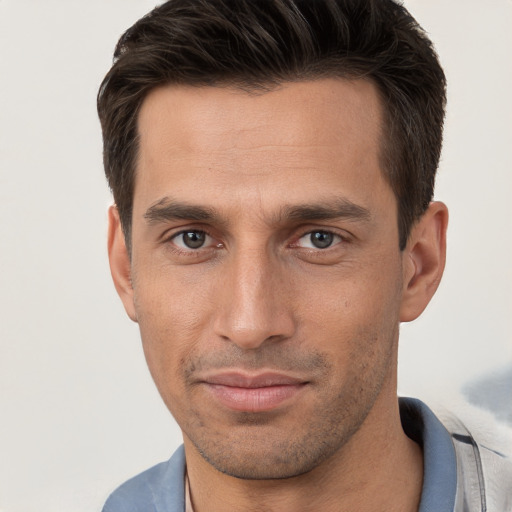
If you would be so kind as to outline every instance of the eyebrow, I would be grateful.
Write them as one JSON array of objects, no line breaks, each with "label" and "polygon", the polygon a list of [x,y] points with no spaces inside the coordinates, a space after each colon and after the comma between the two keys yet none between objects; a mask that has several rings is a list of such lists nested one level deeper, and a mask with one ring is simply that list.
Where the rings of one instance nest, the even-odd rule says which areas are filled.
[{"label": "eyebrow", "polygon": [[173,200],[168,197],[164,197],[154,204],[145,212],[144,217],[150,224],[155,224],[160,222],[180,220],[197,221],[211,221],[220,220],[214,209],[189,204]]},{"label": "eyebrow", "polygon": [[356,204],[344,198],[340,198],[333,200],[327,200],[323,202],[300,205],[284,206],[279,217],[293,221],[324,220],[344,219],[356,221],[369,222],[372,217],[370,210],[362,206]]},{"label": "eyebrow", "polygon": [[[277,215],[272,218],[272,223],[295,222],[342,219],[353,221],[370,222],[372,217],[370,210],[362,206],[356,204],[345,198],[331,198],[321,202],[295,205],[286,205],[282,207]],[[168,197],[164,197],[148,208],[144,215],[149,224],[154,224],[179,220],[206,222],[211,222],[225,225],[227,221],[212,208],[180,202]]]}]

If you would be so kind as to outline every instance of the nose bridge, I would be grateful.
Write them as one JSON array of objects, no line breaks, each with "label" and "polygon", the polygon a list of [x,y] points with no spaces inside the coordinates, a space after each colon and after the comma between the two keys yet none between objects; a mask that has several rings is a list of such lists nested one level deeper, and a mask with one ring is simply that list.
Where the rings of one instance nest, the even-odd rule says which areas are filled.
[{"label": "nose bridge", "polygon": [[233,342],[243,348],[250,349],[256,348],[266,341],[272,339],[276,340],[288,337],[293,333],[294,325],[293,316],[287,301],[287,287],[283,279],[282,268],[278,258],[270,252],[266,246],[253,244],[252,246],[240,247],[230,255],[224,271],[225,279],[219,302],[215,328],[218,335]]}]

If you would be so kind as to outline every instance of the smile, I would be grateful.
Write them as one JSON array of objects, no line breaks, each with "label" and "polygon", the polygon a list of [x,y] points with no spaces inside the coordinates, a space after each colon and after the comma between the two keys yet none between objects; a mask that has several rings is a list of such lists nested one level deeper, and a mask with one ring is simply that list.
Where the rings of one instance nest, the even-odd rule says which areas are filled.
[{"label": "smile", "polygon": [[289,401],[303,390],[307,382],[281,374],[267,373],[250,376],[236,372],[214,375],[206,378],[203,383],[213,398],[229,409],[242,412],[261,412],[270,411]]}]

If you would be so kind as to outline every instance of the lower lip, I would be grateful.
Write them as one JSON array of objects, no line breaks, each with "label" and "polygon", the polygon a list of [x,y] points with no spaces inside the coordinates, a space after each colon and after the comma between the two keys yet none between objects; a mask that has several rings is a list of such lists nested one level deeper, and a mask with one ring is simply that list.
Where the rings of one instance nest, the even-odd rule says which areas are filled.
[{"label": "lower lip", "polygon": [[210,391],[219,402],[225,406],[235,411],[252,412],[263,412],[273,410],[288,401],[299,393],[303,388],[305,384],[283,385],[279,385],[257,388],[244,388],[227,386],[216,384],[207,384]]}]

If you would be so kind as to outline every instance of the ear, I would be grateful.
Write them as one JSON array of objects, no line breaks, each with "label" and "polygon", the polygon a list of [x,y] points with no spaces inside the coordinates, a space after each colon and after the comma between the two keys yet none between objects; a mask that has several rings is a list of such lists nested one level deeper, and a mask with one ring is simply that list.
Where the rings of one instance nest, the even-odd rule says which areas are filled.
[{"label": "ear", "polygon": [[448,220],[448,209],[442,202],[432,202],[427,210],[418,222],[412,228],[403,256],[404,287],[400,312],[400,322],[408,322],[417,318],[427,306],[437,289],[444,271],[446,256],[446,235]]},{"label": "ear", "polygon": [[131,263],[124,236],[117,207],[113,205],[109,208],[108,215],[109,224],[108,229],[108,254],[111,273],[116,290],[122,301],[128,315],[133,321],[137,321],[134,303],[134,293],[132,285],[131,272]]}]

